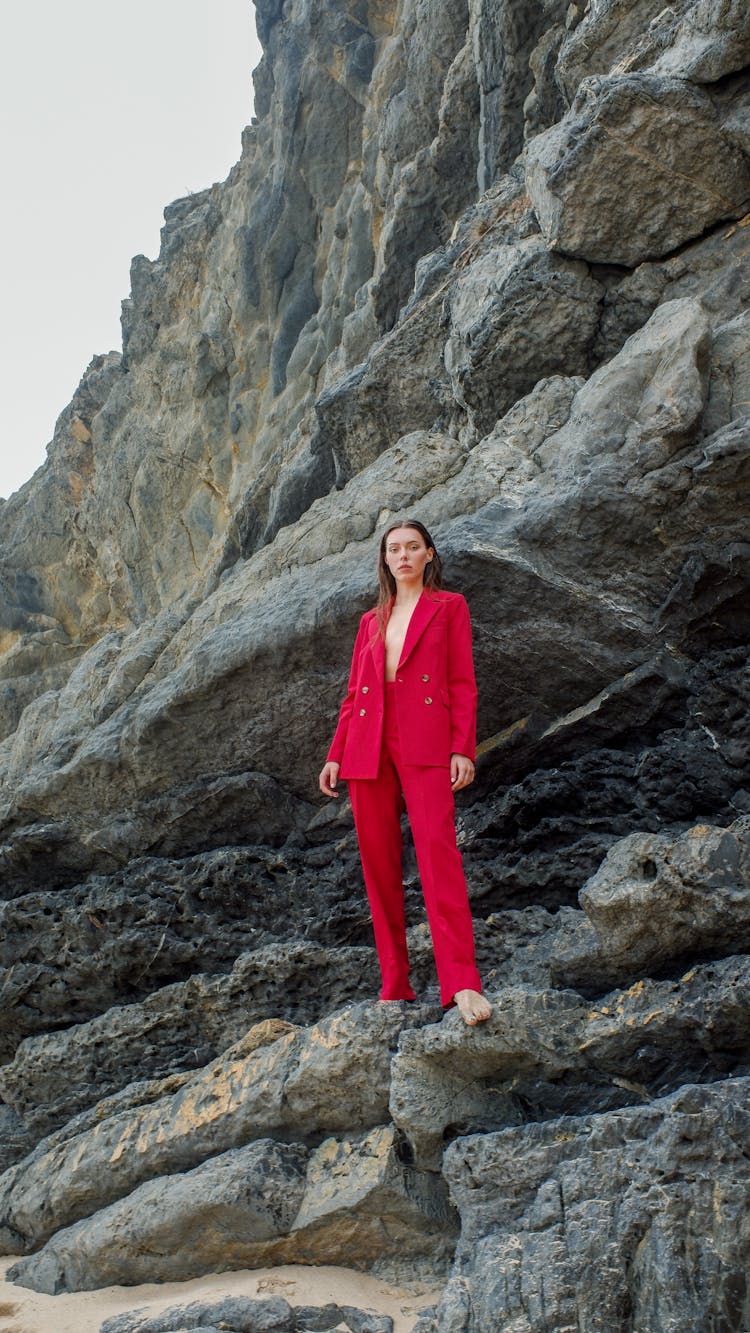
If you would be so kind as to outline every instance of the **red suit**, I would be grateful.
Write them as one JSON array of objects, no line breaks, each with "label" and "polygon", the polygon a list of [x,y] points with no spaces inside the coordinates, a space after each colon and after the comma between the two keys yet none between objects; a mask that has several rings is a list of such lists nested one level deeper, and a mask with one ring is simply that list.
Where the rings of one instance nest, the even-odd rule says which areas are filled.
[{"label": "red suit", "polygon": [[347,694],[341,706],[337,728],[326,760],[341,763],[340,776],[348,781],[383,981],[381,999],[414,999],[408,976],[401,860],[402,850],[400,816],[406,807],[411,826],[434,949],[443,1005],[449,1004],[458,989],[482,990],[475,962],[472,924],[464,875],[456,843],[453,793],[450,778],[450,757],[455,753],[475,759],[476,695],[469,613],[465,599],[458,593],[424,590],[411,616],[394,682],[385,683],[385,646],[374,610],[363,615],[355,643]]}]

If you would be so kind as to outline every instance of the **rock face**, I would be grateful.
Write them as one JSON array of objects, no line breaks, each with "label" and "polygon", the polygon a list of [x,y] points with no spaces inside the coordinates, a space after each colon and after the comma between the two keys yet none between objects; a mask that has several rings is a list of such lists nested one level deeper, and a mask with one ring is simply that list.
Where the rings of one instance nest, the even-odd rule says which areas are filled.
[{"label": "rock face", "polygon": [[435,1265],[451,1251],[456,1229],[444,1181],[399,1163],[395,1150],[395,1132],[391,1126],[373,1130],[354,1141],[327,1139],[312,1153],[303,1145],[262,1139],[211,1157],[190,1171],[153,1178],[92,1216],[60,1230],[39,1252],[13,1265],[10,1279],[51,1294],[115,1284],[196,1277],[206,1272],[279,1263],[336,1263],[346,1247],[356,1254],[359,1266],[372,1267],[398,1250],[403,1260],[428,1256]]},{"label": "rock face", "polygon": [[[390,1275],[446,1280],[442,1300],[418,1333],[747,1329],[747,1132],[750,982],[750,541],[750,10],[739,0],[597,0],[586,5],[537,0],[257,0],[256,115],[228,180],[168,206],[158,259],[135,258],[120,351],[95,357],[58,421],[45,466],[0,508],[0,1234],[15,1280],[48,1292],[175,1277],[245,1264],[341,1260]],[[460,799],[459,828],[492,1020],[473,1032],[440,1009],[413,853],[407,848],[404,878],[417,1005],[373,1007],[377,970],[348,802],[321,807],[315,781],[336,716],[357,616],[373,601],[375,544],[386,520],[410,514],[433,530],[448,578],[471,602],[480,695],[478,780]],[[363,1312],[216,1309],[170,1311],[174,1327],[370,1327]]]},{"label": "rock face", "polygon": [[[527,179],[531,197],[545,237],[558,250],[595,261],[633,266],[645,258],[662,257],[724,218],[743,216],[750,203],[750,165],[729,125],[726,131],[711,95],[678,78],[636,73],[587,79],[581,85],[568,115],[558,124],[535,138],[529,146]],[[747,116],[744,101],[734,114]]]},{"label": "rock face", "polygon": [[[462,1212],[463,1230],[454,1272],[442,1299],[445,1313],[463,1301],[472,1312],[471,1328],[490,1331],[523,1327],[551,1331],[582,1324],[593,1329],[635,1328],[647,1330],[708,1327],[717,1320],[740,1330],[750,1315],[744,1268],[748,1242],[746,1202],[748,1186],[747,1147],[750,1124],[742,1099],[749,1086],[745,1079],[704,1088],[687,1085],[676,1096],[654,1101],[651,1105],[602,1115],[558,1119],[554,1123],[465,1138],[450,1146],[444,1168]],[[708,1176],[703,1148],[708,1140],[717,1145]],[[592,1283],[589,1270],[595,1267],[607,1280]]]}]

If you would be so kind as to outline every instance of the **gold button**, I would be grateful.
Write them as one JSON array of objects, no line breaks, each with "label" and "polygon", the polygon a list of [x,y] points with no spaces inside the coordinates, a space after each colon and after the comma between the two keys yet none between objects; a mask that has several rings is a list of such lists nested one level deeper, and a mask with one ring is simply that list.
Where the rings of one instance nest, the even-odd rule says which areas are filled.
[{"label": "gold button", "polygon": [[365,716],[366,714],[366,709],[362,708],[361,710],[360,708],[360,716]]},{"label": "gold button", "polygon": [[432,704],[433,700],[430,696],[426,696],[424,701],[426,705],[427,704]]},{"label": "gold button", "polygon": [[423,674],[421,678],[423,682],[428,682],[430,678],[428,674]]},{"label": "gold button", "polygon": [[361,692],[366,695],[369,691],[369,687],[365,685],[365,686],[362,687],[362,691]]}]

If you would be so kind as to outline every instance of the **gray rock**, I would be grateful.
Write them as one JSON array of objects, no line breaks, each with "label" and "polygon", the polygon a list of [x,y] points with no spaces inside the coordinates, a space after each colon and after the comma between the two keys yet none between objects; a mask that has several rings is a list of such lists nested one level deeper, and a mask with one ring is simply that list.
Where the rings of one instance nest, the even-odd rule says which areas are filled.
[{"label": "gray rock", "polygon": [[[422,1021],[431,1012],[418,1004],[372,1005],[346,1009],[308,1030],[292,1031],[247,1055],[230,1049],[177,1089],[141,1106],[119,1110],[69,1138],[41,1142],[32,1155],[0,1176],[0,1225],[7,1235],[26,1237],[26,1249],[51,1235],[54,1231],[130,1193],[138,1185],[159,1176],[190,1169],[218,1153],[279,1132],[303,1142],[318,1140],[323,1132],[355,1132],[383,1122],[387,1117],[390,1056],[403,1026]],[[137,1155],[130,1149],[138,1141]]]},{"label": "gray rock", "polygon": [[633,266],[644,260],[664,256],[722,219],[741,217],[750,204],[750,162],[722,128],[721,120],[709,95],[679,80],[643,74],[622,74],[585,80],[565,120],[534,138],[526,149],[526,182],[544,235],[552,249],[593,262]]},{"label": "gray rock", "polygon": [[[213,1326],[200,1325],[194,1332],[195,1333],[221,1333],[221,1330]],[[173,1329],[168,1331],[168,1333],[193,1333],[194,1330],[189,1330],[183,1326],[183,1327]]]},{"label": "gray rock", "polygon": [[426,1259],[426,1272],[440,1273],[446,1260],[452,1256],[457,1222],[449,1203],[443,1179],[415,1168],[403,1157],[401,1137],[391,1125],[376,1129],[356,1141],[324,1140],[310,1159],[305,1194],[295,1221],[290,1251],[298,1262],[331,1263],[345,1253],[348,1265],[373,1269],[382,1259]]},{"label": "gray rock", "polygon": [[483,1027],[467,1032],[457,1017],[404,1035],[392,1065],[391,1114],[413,1149],[415,1162],[429,1170],[439,1170],[447,1140],[567,1114],[580,1115],[649,1100],[690,1080],[705,1081],[747,1072],[750,1048],[747,1037],[750,967],[745,954],[695,966],[675,980],[640,980],[628,989],[606,993],[593,1008],[576,992],[516,986],[490,995],[494,1013]]},{"label": "gray rock", "polygon": [[605,361],[619,351],[627,337],[640,329],[659,303],[684,297],[698,298],[710,318],[714,329],[741,314],[750,300],[750,285],[744,260],[746,236],[743,226],[720,224],[698,240],[690,243],[666,260],[640,264],[632,271],[611,275],[606,287],[596,351],[597,359]]},{"label": "gray rock", "polygon": [[642,69],[699,83],[710,83],[746,66],[750,57],[750,26],[746,7],[738,0],[681,0],[665,8],[658,0],[638,0],[634,3],[624,3],[620,0],[603,0],[595,6],[589,6],[580,21],[568,35],[562,47],[556,68],[556,76],[571,102],[583,78],[596,74],[608,74],[618,68],[631,70]]},{"label": "gray rock", "polygon": [[475,0],[469,5],[470,29],[475,56],[480,96],[478,188],[482,194],[508,169],[524,144],[524,103],[534,84],[533,53],[541,37],[564,13],[563,3],[544,3],[539,0],[524,5],[495,0]]},{"label": "gray rock", "polygon": [[323,1333],[327,1330],[335,1328],[341,1321],[342,1317],[341,1307],[332,1303],[330,1303],[323,1307],[307,1306],[295,1306],[295,1314],[297,1326],[314,1333]]},{"label": "gray rock", "polygon": [[[60,1231],[38,1251],[8,1269],[9,1280],[48,1294],[126,1283],[185,1279],[209,1272],[294,1262],[326,1264],[339,1261],[344,1246],[349,1267],[370,1269],[379,1258],[398,1252],[402,1258],[426,1256],[437,1269],[451,1255],[456,1228],[443,1180],[403,1165],[397,1158],[393,1127],[382,1127],[354,1141],[325,1140],[313,1154],[298,1144],[279,1144],[267,1139],[210,1158],[192,1171],[151,1180],[117,1202]],[[385,1325],[343,1306],[342,1315],[350,1327],[385,1333]]]},{"label": "gray rock", "polygon": [[[493,917],[508,908],[523,909],[542,904],[555,913],[561,904],[577,905],[581,885],[596,871],[610,846],[629,833],[672,830],[677,835],[697,822],[727,826],[750,808],[742,752],[750,737],[750,693],[744,648],[700,651],[700,663],[683,652],[651,663],[649,669],[613,683],[610,705],[601,691],[580,708],[565,714],[559,727],[539,710],[525,725],[499,732],[478,766],[481,799],[462,813],[464,857],[476,912]],[[550,985],[548,944],[530,954],[531,943],[518,957],[520,971],[508,973],[508,980]],[[688,616],[700,616],[688,583],[681,604]],[[513,925],[509,939],[527,942]],[[501,961],[500,984],[504,984],[507,964]],[[541,954],[542,969],[534,967]]]},{"label": "gray rock", "polygon": [[172,1306],[156,1315],[149,1315],[147,1311],[136,1310],[108,1318],[101,1326],[100,1333],[171,1333],[179,1328],[199,1331],[208,1326],[217,1326],[238,1333],[295,1333],[296,1325],[293,1308],[281,1297],[254,1298],[238,1296],[226,1297],[213,1301],[196,1301],[186,1305]]},{"label": "gray rock", "polygon": [[[654,322],[581,389],[567,429],[559,422],[572,393],[538,389],[493,436],[481,440],[462,470],[453,471],[460,459],[440,442],[435,452],[449,472],[416,504],[428,522],[443,521],[443,548],[470,585],[473,576],[485,738],[526,715],[530,666],[554,639],[559,671],[534,683],[533,698],[547,702],[552,716],[573,708],[652,654],[654,607],[669,593],[669,579],[692,534],[693,515],[674,505],[685,526],[673,542],[671,562],[648,520],[644,497],[661,510],[685,491],[687,462],[677,457],[671,474],[650,465],[643,476],[641,496],[619,485],[611,472],[589,471],[584,492],[576,469],[583,454],[597,457],[596,469],[613,467],[610,455],[628,442],[628,465],[644,471],[645,452],[636,448],[637,439],[664,460],[693,430],[705,397],[708,330],[704,313],[694,303],[667,305],[652,318]],[[324,742],[322,710],[316,732],[309,726],[309,675],[315,643],[336,641],[341,658],[338,607],[343,596],[356,608],[367,604],[372,537],[362,537],[363,547],[346,545],[345,502],[354,498],[362,515],[360,531],[373,532],[381,512],[380,482],[392,461],[399,460],[394,499],[423,494],[419,454],[397,448],[350,483],[354,491],[322,501],[299,531],[283,529],[273,546],[245,564],[190,621],[180,642],[181,666],[162,654],[163,677],[92,733],[60,771],[50,758],[29,777],[32,731],[18,732],[11,745],[12,803],[36,805],[44,829],[36,828],[36,844],[50,848],[49,818],[80,828],[96,818],[96,835],[76,836],[81,861],[125,855],[144,833],[139,800],[123,813],[121,786],[101,755],[131,748],[148,783],[167,784],[180,763],[202,764],[207,750],[219,766],[232,764],[237,728],[251,729],[256,762],[272,764],[281,779],[303,793]],[[625,534],[636,531],[646,566],[632,571],[641,606],[614,613],[622,599],[622,553],[611,544],[612,532],[623,533],[623,551],[633,549]],[[267,712],[263,667],[281,634],[288,636],[284,699]],[[49,741],[82,725],[77,710],[86,677],[83,671],[63,713],[50,721]],[[506,650],[497,631],[496,578],[487,575],[493,559],[504,567],[502,623],[524,626]],[[581,582],[582,522],[598,586],[594,597],[574,590]],[[334,716],[344,662],[320,681],[321,704]],[[319,558],[328,514],[341,521],[341,553]],[[30,863],[19,830],[11,834],[5,860],[11,874]],[[113,812],[104,827],[90,804],[94,772],[100,797],[109,790]],[[277,595],[281,586],[297,599],[293,632]],[[328,571],[334,570],[338,593],[315,610]],[[224,701],[221,726],[216,724],[208,702],[220,692]],[[662,354],[662,338],[682,348],[673,366]],[[738,483],[727,455],[723,482],[735,497]],[[459,516],[486,504],[470,528]],[[276,736],[282,724],[290,745],[280,754]],[[654,412],[659,400],[675,403],[665,416]],[[476,382],[478,396],[488,387],[479,364]],[[206,842],[216,834],[193,814]],[[481,659],[481,632],[492,645],[491,653]],[[549,571],[549,550],[566,568]],[[733,527],[733,501],[726,507],[725,529]],[[651,545],[661,556],[660,566],[644,555]],[[510,673],[513,693],[496,687]],[[38,875],[44,867],[37,851],[31,859]],[[519,644],[529,643],[528,660],[519,655]],[[606,572],[618,587],[601,587]],[[310,564],[293,566],[306,550]]]},{"label": "gray rock", "polygon": [[437,1325],[435,1314],[435,1307],[432,1307],[432,1313],[421,1315],[411,1329],[411,1333],[436,1333]]},{"label": "gray rock", "polygon": [[[473,1329],[480,1333],[510,1333],[510,1329],[558,1330],[576,1325],[615,1330],[631,1325],[647,1333],[669,1328],[704,1328],[720,1310],[730,1328],[740,1330],[750,1315],[743,1275],[749,1239],[746,1209],[748,1133],[750,1126],[744,1104],[747,1078],[703,1087],[686,1086],[677,1093],[646,1106],[579,1118],[566,1118],[458,1141],[447,1150],[445,1170],[462,1217],[462,1233],[452,1277],[443,1299],[446,1317],[438,1319],[438,1329]],[[455,1314],[459,1287],[465,1311],[464,1323]]]},{"label": "gray rock", "polygon": [[437,1312],[434,1328],[442,1333],[466,1333],[470,1325],[472,1314],[469,1284],[464,1278],[452,1274],[442,1293]]},{"label": "gray rock", "polygon": [[438,1171],[446,1141],[482,1129],[521,1123],[524,1118],[524,1095],[531,1083],[545,1084],[548,1090],[559,1085],[575,1056],[576,1038],[585,1019],[586,1006],[574,992],[534,992],[531,988],[518,986],[490,996],[494,1014],[481,1030],[466,1030],[460,1018],[452,1016],[415,1034],[415,1040],[402,1042],[393,1062],[390,1111],[395,1124],[405,1133],[419,1165]]},{"label": "gray rock", "polygon": [[711,359],[712,365],[708,396],[703,421],[703,429],[706,435],[711,435],[733,421],[740,421],[747,416],[750,403],[750,314],[744,312],[716,329],[713,337]]},{"label": "gray rock", "polygon": [[292,1228],[304,1191],[308,1152],[303,1146],[263,1140],[217,1155],[188,1172],[147,1181],[126,1198],[61,1231],[37,1252],[16,1262],[8,1273],[11,1282],[50,1294],[157,1280],[180,1280],[208,1272],[273,1263],[283,1251],[277,1241]]},{"label": "gray rock", "polygon": [[[745,1326],[745,1176],[724,1188],[734,1157],[708,1116],[697,1129],[702,1173],[716,1179],[724,1232],[685,1169],[685,1114],[649,1148],[590,1175],[582,1124],[649,1115],[690,1080],[730,1108],[741,1103],[749,1060],[747,955],[737,955],[744,890],[717,852],[750,814],[750,753],[747,346],[748,8],[737,0],[599,0],[586,6],[554,0],[405,0],[397,7],[351,0],[261,0],[255,114],[228,180],[167,206],[158,259],[135,258],[123,314],[123,352],[94,358],[56,427],[45,466],[0,508],[0,768],[2,1156],[0,1240],[30,1266],[48,1264],[50,1286],[83,1258],[65,1235],[88,1236],[91,1281],[125,1239],[165,1264],[141,1197],[180,1195],[180,1180],[265,1139],[308,1153],[303,1226],[273,1239],[313,1258],[348,1255],[400,1282],[441,1278],[456,1233],[439,1164],[478,1131],[513,1135],[513,1162],[488,1157],[463,1206],[467,1236],[433,1322],[443,1329],[602,1327],[603,1332]],[[441,1013],[412,849],[404,862],[409,939],[420,1003],[386,1021],[364,1007],[330,1018],[331,1008],[373,995],[373,944],[348,806],[320,807],[314,783],[336,714],[358,615],[373,601],[376,534],[407,511],[435,530],[448,578],[471,602],[481,703],[477,781],[457,802],[482,975],[497,1007],[492,1024],[472,1033]],[[543,1176],[521,1230],[474,1229],[472,1207],[512,1171]],[[651,883],[660,948],[642,930],[643,883],[623,861],[626,846],[663,865]],[[571,1209],[554,1223],[556,1166],[540,1143],[582,1148],[559,1192]],[[219,1313],[174,1310],[172,1327],[220,1326]],[[590,918],[575,904],[587,880],[603,893]],[[108,1216],[123,1221],[102,1253],[95,1232]],[[385,1129],[392,1069],[399,1127]]]},{"label": "gray rock", "polygon": [[[263,1298],[229,1297],[218,1301],[208,1302],[194,1302],[186,1306],[174,1306],[154,1317],[135,1311],[108,1319],[101,1326],[100,1333],[182,1333],[183,1328],[193,1330],[197,1333],[212,1333],[216,1325],[233,1333],[295,1333],[330,1329],[343,1325],[353,1333],[391,1333],[393,1322],[388,1316],[379,1316],[356,1307],[330,1304],[324,1307],[306,1306],[290,1306],[288,1302],[278,1297]],[[207,1319],[214,1321],[210,1330],[203,1323]]]},{"label": "gray rock", "polygon": [[[148,995],[193,974],[226,972],[244,954],[279,940],[295,939],[293,965],[281,964],[278,950],[239,963],[234,979],[194,982],[184,1019],[188,1044],[216,1039],[221,1028],[222,990],[238,1002],[238,1023],[248,1011],[240,995],[255,996],[263,1017],[276,1015],[275,994],[286,977],[285,1001],[304,1022],[303,1015],[318,1016],[316,993],[325,956],[299,942],[308,936],[333,949],[349,941],[370,946],[372,939],[364,893],[351,893],[357,855],[351,826],[341,835],[336,825],[326,831],[335,841],[336,849],[288,847],[284,852],[261,847],[226,848],[194,858],[150,858],[137,860],[119,875],[96,877],[67,891],[27,893],[0,905],[0,955],[7,1006],[0,1016],[0,1050],[10,1059],[22,1036],[59,1025],[60,990],[65,990],[65,1022],[78,1024],[119,1004]],[[363,956],[340,954],[330,960],[337,974],[325,989],[328,997],[340,986],[352,994],[368,976]],[[201,1029],[201,996],[217,1015],[218,1026],[213,1036]],[[154,1000],[151,1014],[165,1012],[181,993],[169,991]]]},{"label": "gray rock", "polygon": [[750,58],[750,17],[745,6],[738,0],[729,0],[729,4],[722,4],[720,0],[696,0],[678,16],[663,10],[649,32],[644,54],[649,59],[657,56],[650,68],[656,73],[686,78],[698,83],[712,83],[746,67]]},{"label": "gray rock", "polygon": [[583,265],[549,254],[540,236],[532,236],[514,246],[499,246],[482,254],[461,272],[450,295],[451,326],[444,353],[454,398],[467,408],[476,439],[488,433],[516,399],[529,392],[544,376],[585,374],[591,366],[590,349],[597,322],[601,290]]},{"label": "gray rock", "polygon": [[2,1136],[0,1140],[0,1172],[4,1171],[17,1160],[27,1155],[33,1148],[36,1136],[25,1123],[12,1106],[0,1103],[0,1132]]},{"label": "gray rock", "polygon": [[725,829],[696,825],[676,840],[660,834],[632,834],[613,845],[595,875],[584,884],[579,898],[588,918],[588,927],[569,938],[568,948],[560,951],[552,964],[554,978],[589,990],[636,978],[712,955],[750,950],[750,819],[743,817]]},{"label": "gray rock", "polygon": [[371,1311],[364,1311],[352,1306],[341,1306],[343,1319],[351,1333],[393,1333],[394,1322],[389,1316],[379,1315]]},{"label": "gray rock", "polygon": [[[379,975],[374,951],[365,948],[328,950],[308,943],[288,941],[240,956],[227,976],[194,975],[188,980],[154,991],[144,1002],[118,1006],[91,1020],[77,1024],[62,1033],[51,1033],[24,1039],[10,1062],[0,1068],[0,1095],[38,1137],[72,1118],[80,1111],[134,1082],[167,1077],[203,1064],[237,1042],[255,1023],[276,1022],[279,1032],[295,1023],[312,1023],[330,1009],[337,995],[342,1003],[364,994],[377,994]],[[283,1023],[273,1017],[283,1009],[291,1021]]]},{"label": "gray rock", "polygon": [[533,136],[561,119],[567,108],[557,77],[557,70],[560,48],[565,36],[565,28],[563,22],[562,5],[554,7],[560,15],[559,20],[543,31],[536,45],[529,55],[529,65],[534,81],[524,103],[524,140],[528,141]]}]

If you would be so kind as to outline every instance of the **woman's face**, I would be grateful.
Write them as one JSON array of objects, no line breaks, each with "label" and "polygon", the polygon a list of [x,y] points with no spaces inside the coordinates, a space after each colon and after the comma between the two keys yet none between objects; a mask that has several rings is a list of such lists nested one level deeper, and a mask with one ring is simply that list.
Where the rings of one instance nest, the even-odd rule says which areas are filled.
[{"label": "woman's face", "polygon": [[428,547],[419,531],[409,527],[399,527],[389,533],[386,540],[385,559],[388,568],[398,585],[402,584],[406,586],[413,583],[423,584],[424,569],[434,554],[432,547]]}]

